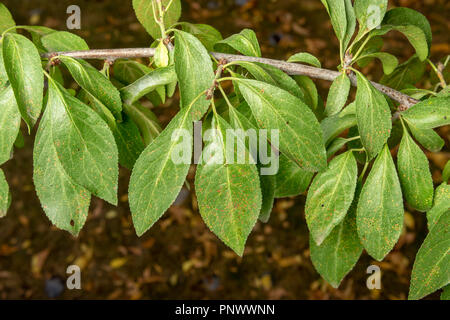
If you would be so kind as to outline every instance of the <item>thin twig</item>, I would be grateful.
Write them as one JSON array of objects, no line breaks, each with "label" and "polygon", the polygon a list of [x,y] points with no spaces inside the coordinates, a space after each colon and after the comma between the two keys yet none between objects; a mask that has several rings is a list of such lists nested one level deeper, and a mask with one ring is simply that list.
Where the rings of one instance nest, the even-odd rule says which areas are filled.
[{"label": "thin twig", "polygon": [[[212,52],[211,55],[218,60],[224,59],[229,62],[234,61],[242,61],[257,62],[274,66],[290,75],[304,75],[312,78],[332,81],[341,74],[337,71],[329,70],[296,63],[291,63],[279,60],[270,59]],[[75,58],[88,59],[104,59],[113,60],[121,58],[141,58],[153,56],[155,51],[153,48],[126,48],[122,49],[98,49],[82,51],[57,52],[44,54],[43,57],[48,58],[57,55],[63,55]],[[387,96],[400,103],[403,110],[408,109],[420,101],[391,88],[372,81],[374,87]],[[353,86],[357,87],[357,80],[355,74],[350,74],[349,77]]]}]

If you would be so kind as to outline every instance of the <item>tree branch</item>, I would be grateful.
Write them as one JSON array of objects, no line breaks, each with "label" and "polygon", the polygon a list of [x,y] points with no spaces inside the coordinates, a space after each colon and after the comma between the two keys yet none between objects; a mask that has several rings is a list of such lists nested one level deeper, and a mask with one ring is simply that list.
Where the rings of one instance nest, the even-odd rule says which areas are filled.
[{"label": "tree branch", "polygon": [[[284,61],[271,59],[245,56],[212,52],[211,55],[218,60],[224,59],[229,62],[234,61],[242,61],[257,62],[274,66],[290,75],[304,75],[312,78],[332,81],[341,74],[337,71],[329,70],[296,63],[289,63]],[[151,48],[125,48],[123,49],[98,49],[82,51],[57,52],[42,54],[45,59],[59,55],[69,56],[74,58],[89,59],[100,59],[112,61],[121,58],[144,58],[154,56],[155,49]],[[401,104],[401,109],[405,110],[411,107],[420,101],[391,88],[372,81],[374,87],[387,96]],[[357,86],[356,76],[350,73],[349,77],[353,86]]]}]

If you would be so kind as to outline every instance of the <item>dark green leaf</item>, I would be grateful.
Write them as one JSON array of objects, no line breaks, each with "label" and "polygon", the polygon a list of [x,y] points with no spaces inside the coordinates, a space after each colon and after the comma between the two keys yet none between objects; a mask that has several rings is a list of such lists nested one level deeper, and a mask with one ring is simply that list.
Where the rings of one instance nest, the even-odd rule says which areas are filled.
[{"label": "dark green leaf", "polygon": [[114,86],[103,74],[89,64],[81,60],[77,60],[73,58],[65,56],[60,56],[59,58],[68,69],[72,76],[79,85],[89,94],[90,98],[97,100],[107,107],[118,120],[121,120],[122,114],[121,115],[122,108],[122,104],[119,91]]},{"label": "dark green leaf", "polygon": [[19,132],[20,124],[20,115],[19,111],[14,95],[14,93],[10,85],[9,85],[0,90],[0,164],[2,164],[10,159],[10,157],[14,143]]},{"label": "dark green leaf", "polygon": [[[34,171],[33,178],[37,194],[40,200],[43,209],[50,220],[54,225],[75,235],[77,235],[83,226],[87,218],[91,195],[89,191],[75,182],[67,173],[64,169],[54,144],[54,126],[59,124],[53,123],[54,112],[52,107],[48,106],[40,123],[35,142],[33,154],[33,161]],[[53,95],[55,89],[50,89]],[[86,110],[90,109],[84,105]]]},{"label": "dark green leaf", "polygon": [[259,220],[265,223],[269,220],[272,210],[274,202],[275,197],[276,179],[274,175],[259,175],[261,194],[262,192],[262,198],[261,211],[259,216]]},{"label": "dark green leaf", "polygon": [[281,89],[259,81],[244,79],[239,79],[238,84],[239,88],[250,107],[254,116],[258,123],[259,128],[264,129],[278,129],[280,142],[279,150],[304,169],[314,171],[320,171],[326,168],[326,152],[322,140],[322,135],[319,124],[313,113],[301,100]]},{"label": "dark green leaf", "polygon": [[296,196],[306,191],[313,177],[313,173],[302,169],[294,162],[292,161],[284,155],[280,153],[279,164],[279,170],[275,177],[276,181],[275,196],[277,198],[282,198],[287,197]]},{"label": "dark green leaf", "polygon": [[[154,18],[154,13],[152,5],[152,1],[155,3],[156,15],[159,19],[159,14],[157,6],[155,1],[151,0],[133,0],[132,4],[136,15],[139,21],[144,27],[149,34],[155,39],[160,38],[161,36],[160,28]],[[181,0],[161,0],[163,6],[167,7],[168,3],[172,2],[171,6],[164,16],[164,24],[166,28],[171,26],[177,22],[181,14]]]},{"label": "dark green leaf", "polygon": [[49,96],[46,108],[49,114],[49,125],[51,129],[51,137],[59,159],[65,171],[76,183],[84,187],[95,195],[113,204],[117,204],[118,157],[118,153],[114,138],[106,123],[93,110],[71,95],[52,80],[49,80]]},{"label": "dark green leaf", "polygon": [[362,144],[367,151],[370,159],[374,158],[383,147],[390,135],[392,127],[390,108],[383,94],[373,87],[370,82],[358,73],[357,75],[358,83],[356,98],[356,117]]},{"label": "dark green leaf", "polygon": [[3,57],[5,68],[15,96],[22,117],[30,129],[36,122],[41,112],[43,100],[43,92],[44,82],[40,56],[37,49],[32,42],[23,36],[18,34],[7,33],[3,39]]},{"label": "dark green leaf", "polygon": [[441,295],[440,299],[442,300],[449,301],[450,299],[450,285],[446,285],[448,286],[444,287],[442,292]]},{"label": "dark green leaf", "polygon": [[356,187],[356,191],[355,198],[344,220],[337,226],[333,230],[324,242],[319,247],[310,236],[311,259],[315,268],[327,282],[331,284],[334,288],[338,288],[341,282],[348,272],[353,269],[363,250],[363,248],[358,237],[356,223],[356,211],[357,203],[360,187]]},{"label": "dark green leaf", "polygon": [[447,182],[450,178],[450,161],[447,161],[447,162],[442,173],[442,178],[443,182]]},{"label": "dark green leaf", "polygon": [[152,111],[137,103],[132,105],[128,105],[124,104],[124,112],[135,122],[139,129],[143,138],[145,145],[149,144],[159,135],[162,130],[157,117]]},{"label": "dark green leaf", "polygon": [[379,26],[383,20],[387,10],[388,0],[355,0],[355,9],[356,17],[359,23],[361,31],[369,31]]},{"label": "dark green leaf", "polygon": [[450,280],[450,249],[449,241],[450,229],[450,212],[445,212],[440,218],[431,230],[418,252],[414,264],[411,279],[409,298],[411,300],[420,299],[449,284]]},{"label": "dark green leaf", "polygon": [[354,197],[358,170],[356,161],[351,150],[336,157],[330,162],[327,170],[317,175],[314,179],[308,192],[305,209],[306,220],[313,239],[318,246],[325,240],[330,233],[345,217]]},{"label": "dark green leaf", "polygon": [[425,71],[425,64],[418,59],[417,56],[413,56],[412,58],[398,66],[391,74],[383,76],[381,80],[381,83],[392,88],[397,90],[401,90],[417,83],[422,77]]},{"label": "dark green leaf", "polygon": [[215,44],[223,39],[221,33],[217,30],[211,26],[204,24],[193,24],[186,22],[180,22],[183,31],[187,32],[195,36],[205,47],[209,51],[213,51]]},{"label": "dark green leaf", "polygon": [[386,75],[390,74],[397,68],[398,64],[398,59],[394,56],[388,53],[382,52],[378,52],[374,53],[368,54],[362,56],[358,59],[370,59],[375,58],[379,59],[382,63],[383,67],[383,71]]},{"label": "dark green leaf", "polygon": [[348,106],[342,111],[338,114],[326,118],[322,120],[321,124],[321,128],[323,132],[324,141],[327,146],[341,133],[345,130],[354,126],[356,126],[355,106],[354,102]]},{"label": "dark green leaf", "polygon": [[8,184],[5,178],[3,171],[0,168],[0,218],[5,216],[10,205],[11,201],[11,197]]},{"label": "dark green leaf", "polygon": [[450,186],[445,182],[438,186],[435,191],[433,207],[430,211],[427,212],[428,227],[430,231],[433,228],[439,220],[442,215],[450,213]]},{"label": "dark green leaf", "polygon": [[386,144],[376,159],[363,187],[357,209],[357,222],[358,234],[362,243],[369,254],[380,262],[391,250],[397,241],[402,231],[404,215],[402,194],[400,184],[394,164],[388,147]]},{"label": "dark green leaf", "polygon": [[301,52],[293,55],[287,60],[287,62],[291,62],[306,63],[316,67],[321,68],[321,64],[319,60],[316,57],[309,53],[305,52]]},{"label": "dark green leaf", "polygon": [[332,25],[336,35],[338,39],[339,39],[341,43],[346,35],[347,29],[347,19],[346,6],[344,1],[338,0],[321,0],[327,11],[331,19]]},{"label": "dark green leaf", "polygon": [[235,34],[223,40],[216,43],[214,47],[218,52],[233,53],[235,49],[235,51],[239,52],[244,55],[248,56],[261,57],[261,52],[259,44],[256,35],[254,31],[249,29],[243,29],[239,34]]},{"label": "dark green leaf", "polygon": [[418,128],[412,124],[408,122],[408,127],[410,128],[411,132],[416,140],[424,147],[432,152],[439,152],[443,147],[445,143],[443,139],[432,129],[424,129]]},{"label": "dark green leaf", "polygon": [[350,80],[346,74],[343,73],[335,79],[332,84],[329,91],[328,96],[325,112],[326,116],[331,116],[336,114],[340,112],[344,106],[348,98],[350,90],[351,84]]},{"label": "dark green leaf", "polygon": [[41,38],[41,41],[44,47],[50,52],[66,51],[89,50],[89,46],[87,44],[84,39],[72,33],[64,31],[59,31],[57,32],[53,32]]},{"label": "dark green leaf", "polygon": [[[228,157],[226,137],[228,133],[227,129],[231,128],[221,116],[215,116],[216,123],[212,125],[216,130],[216,134],[210,138],[210,143],[204,150],[202,163],[197,168],[195,184],[200,213],[207,226],[228,246],[235,251],[238,255],[242,256],[247,238],[254,226],[260,214],[262,198],[257,170],[255,164],[237,164]],[[208,153],[208,149],[221,153],[222,161],[215,161],[216,152]]]},{"label": "dark green leaf", "polygon": [[433,195],[434,191],[433,187],[433,183],[429,166],[428,159],[422,151],[413,140],[405,129],[402,141],[401,141],[398,153],[398,159],[397,163],[400,181],[405,198],[409,205],[420,211],[426,211],[431,208],[433,201]]},{"label": "dark green leaf", "polygon": [[402,113],[401,115],[407,122],[412,124],[418,128],[425,129],[430,129],[443,126],[450,124],[450,97],[445,97],[443,98],[431,98],[424,101],[418,103],[412,107]]},{"label": "dark green leaf", "polygon": [[330,158],[344,146],[348,143],[348,141],[347,139],[338,137],[330,143],[330,144],[327,148],[327,158]]}]

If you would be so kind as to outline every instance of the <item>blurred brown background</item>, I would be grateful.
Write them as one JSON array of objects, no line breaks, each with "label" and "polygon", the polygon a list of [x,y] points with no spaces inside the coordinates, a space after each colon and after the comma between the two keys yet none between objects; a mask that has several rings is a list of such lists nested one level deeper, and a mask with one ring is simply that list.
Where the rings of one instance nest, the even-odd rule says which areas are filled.
[{"label": "blurred brown background", "polygon": [[[321,279],[312,266],[309,256],[308,233],[303,213],[304,196],[276,201],[269,224],[257,224],[248,241],[243,259],[228,250],[206,227],[199,216],[193,196],[184,190],[177,201],[154,227],[140,238],[135,235],[127,202],[127,188],[130,172],[121,168],[118,207],[113,207],[98,199],[93,199],[86,225],[77,239],[53,227],[41,209],[32,181],[32,157],[33,136],[27,136],[25,148],[16,150],[13,159],[2,166],[12,189],[13,202],[7,217],[0,220],[0,299],[23,298],[43,298],[176,299],[406,299],[412,265],[416,253],[426,234],[426,220],[423,214],[405,209],[405,230],[394,251],[381,263],[377,263],[364,253],[354,270],[345,279],[337,291]],[[261,44],[263,56],[284,59],[296,52],[307,51],[318,56],[325,68],[334,68],[338,63],[338,43],[333,34],[327,14],[319,0],[203,0],[199,1],[183,0],[183,21],[212,24],[226,37],[245,28],[255,29]],[[2,1],[11,11],[17,23],[42,25],[66,31],[66,8],[73,3],[81,7],[81,29],[74,32],[86,39],[91,48],[138,47],[148,46],[151,40],[135,17],[130,0],[61,0],[57,1],[37,0],[8,0]],[[425,14],[431,23],[433,34],[432,60],[437,61],[450,53],[449,29],[450,3],[446,0],[392,0],[389,5],[411,7]],[[446,139],[446,146],[439,154],[429,154],[435,183],[441,183],[440,172],[449,157],[449,128],[442,128],[439,133]],[[397,55],[403,61],[413,54],[413,49],[400,34],[391,34],[387,38],[384,50]],[[66,267],[77,263],[82,269],[82,290],[65,290]],[[382,290],[369,291],[366,286],[366,268],[372,264],[380,265],[382,272]],[[166,124],[176,109],[176,101],[172,100],[157,113]],[[380,64],[372,64],[363,70],[377,80],[381,73]],[[318,81],[319,90],[323,93],[328,89],[329,83]],[[426,87],[430,84],[425,80],[422,86]],[[437,293],[429,298],[438,298]]]}]

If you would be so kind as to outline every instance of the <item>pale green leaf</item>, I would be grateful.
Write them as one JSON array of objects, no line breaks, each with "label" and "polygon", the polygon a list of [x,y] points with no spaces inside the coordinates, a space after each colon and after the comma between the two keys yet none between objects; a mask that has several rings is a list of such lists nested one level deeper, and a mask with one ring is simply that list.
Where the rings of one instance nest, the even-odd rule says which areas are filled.
[{"label": "pale green leaf", "polygon": [[0,171],[0,218],[5,216],[10,205],[11,199],[10,191],[9,190],[9,186],[6,180],[3,172],[1,168]]},{"label": "pale green leaf", "polygon": [[223,38],[220,32],[211,26],[204,24],[194,24],[186,22],[182,22],[178,24],[181,25],[183,31],[187,32],[195,36],[205,47],[209,51],[213,51],[215,44],[223,39]]},{"label": "pale green leaf", "polygon": [[419,128],[412,124],[408,122],[408,127],[409,127],[414,137],[421,145],[427,149],[432,152],[437,152],[441,150],[446,142],[432,129],[425,129]]},{"label": "pale green leaf", "polygon": [[163,42],[164,41],[160,41],[157,47],[155,48],[154,61],[156,67],[159,68],[167,67],[169,64],[169,53],[167,48]]},{"label": "pale green leaf", "polygon": [[433,201],[433,194],[434,192],[432,179],[428,160],[426,156],[409,135],[405,128],[403,137],[399,147],[397,164],[399,176],[404,196],[408,204],[417,210],[422,211],[426,211],[431,208]]},{"label": "pale green leaf", "polygon": [[391,250],[397,241],[401,233],[403,226],[404,215],[402,194],[400,184],[392,157],[389,149],[386,144],[376,159],[363,187],[357,209],[357,222],[358,234],[362,243],[369,254],[380,262]]},{"label": "pale green leaf", "polygon": [[65,56],[60,56],[59,58],[67,68],[76,82],[88,93],[90,97],[97,100],[107,107],[118,120],[121,120],[122,103],[119,91],[115,87],[103,74],[89,64],[81,60],[77,60],[73,58]]},{"label": "pale green leaf", "polygon": [[448,182],[448,181],[450,178],[450,161],[447,161],[447,162],[442,173],[442,178],[443,182]]},{"label": "pale green leaf", "polygon": [[220,52],[230,53],[234,53],[234,50],[246,56],[261,57],[261,51],[256,35],[254,31],[249,29],[243,29],[239,34],[235,34],[223,40],[216,43],[214,49]]},{"label": "pale green leaf", "polygon": [[357,186],[355,197],[351,206],[344,220],[337,226],[333,230],[319,247],[310,236],[310,243],[311,259],[315,268],[327,282],[331,284],[334,288],[338,288],[343,279],[353,268],[361,255],[363,248],[358,237],[356,223],[356,210],[359,191],[361,188]]},{"label": "pale green leaf", "polygon": [[[204,150],[202,163],[197,168],[195,183],[196,192],[200,213],[207,226],[228,246],[235,251],[238,255],[242,256],[247,238],[254,226],[260,214],[262,199],[258,174],[255,164],[238,164],[228,158],[226,147],[227,129],[231,128],[221,116],[214,116],[216,133],[209,144]],[[210,159],[207,155],[206,148],[213,148],[222,154],[222,161],[215,161],[213,153]]]},{"label": "pale green leaf", "polygon": [[382,63],[383,67],[383,71],[386,75],[390,74],[397,68],[398,64],[398,59],[394,56],[388,53],[382,52],[374,52],[376,53],[372,53],[364,55],[357,59],[358,61],[364,59],[370,59],[375,58],[379,59]]},{"label": "pale green leaf", "polygon": [[124,104],[124,112],[135,122],[139,129],[144,141],[145,145],[149,144],[159,135],[162,130],[159,122],[157,117],[152,111],[137,103],[130,105]]},{"label": "pale green leaf", "polygon": [[312,171],[320,171],[326,168],[326,153],[325,148],[322,142],[322,133],[318,122],[311,110],[300,100],[282,89],[273,86],[256,80],[239,79],[238,84],[239,88],[250,107],[260,129],[278,129],[280,143],[279,150],[304,169]]},{"label": "pale green leaf", "polygon": [[358,73],[357,75],[358,83],[356,98],[356,117],[362,144],[368,153],[370,159],[374,158],[383,147],[387,141],[391,133],[392,126],[390,108],[384,96],[366,79]]},{"label": "pale green leaf", "polygon": [[53,32],[46,35],[41,38],[41,41],[46,50],[50,52],[66,51],[89,50],[89,46],[87,44],[84,39],[72,33],[64,31],[60,31],[56,32]]},{"label": "pale green leaf", "polygon": [[60,161],[64,169],[72,179],[95,195],[113,204],[117,204],[118,160],[118,153],[114,138],[106,123],[94,111],[77,99],[73,97],[56,83],[50,79],[49,84],[49,95],[46,109],[49,114],[49,125],[52,131],[52,140]]},{"label": "pale green leaf", "polygon": [[0,164],[2,164],[10,159],[11,154],[14,143],[19,132],[20,124],[21,119],[20,114],[14,95],[14,93],[10,85],[8,85],[0,90]]},{"label": "pale green leaf", "polygon": [[4,4],[0,3],[0,34],[4,32],[6,30],[16,25],[14,20],[11,14],[7,8]]},{"label": "pale green leaf", "polygon": [[299,167],[296,163],[292,161],[284,155],[280,153],[279,164],[279,170],[275,177],[276,181],[275,196],[277,198],[282,198],[296,196],[306,191],[311,181],[313,176],[313,172],[306,171]]},{"label": "pale green leaf", "polygon": [[418,103],[412,107],[405,111],[400,114],[407,122],[412,124],[418,128],[425,129],[430,129],[438,127],[445,126],[450,124],[450,97],[437,98],[430,98],[424,101]]},{"label": "pale green leaf", "polygon": [[348,151],[336,157],[330,162],[327,170],[318,174],[314,179],[308,192],[305,209],[305,213],[306,219],[311,235],[315,242],[319,245],[325,240],[330,233],[345,217],[354,197],[358,170],[356,161],[351,151]]},{"label": "pale green leaf", "polygon": [[450,299],[450,285],[446,285],[448,286],[444,287],[442,292],[441,295],[440,299],[442,300],[449,301]]},{"label": "pale green leaf", "polygon": [[369,31],[379,26],[383,20],[384,16],[385,16],[388,4],[388,0],[355,0],[355,5],[354,3],[356,17],[359,23],[360,27],[360,34],[363,31]]},{"label": "pale green leaf", "polygon": [[336,78],[333,82],[330,88],[328,95],[327,102],[325,110],[325,115],[330,116],[335,115],[341,111],[347,101],[350,90],[351,84],[350,80],[345,73],[341,73],[341,75]]},{"label": "pale green leaf", "polygon": [[319,103],[319,97],[318,93],[317,88],[313,80],[306,76],[298,75],[300,76],[293,76],[293,78],[301,89],[303,91],[304,101],[307,104],[317,117],[321,116],[321,111],[318,107]]},{"label": "pale green leaf", "polygon": [[356,126],[355,105],[356,104],[352,103],[339,113],[330,117],[323,119],[321,123],[321,127],[323,134],[324,141],[327,146],[341,133],[345,130],[350,128]]},{"label": "pale green leaf", "polygon": [[44,79],[40,56],[37,49],[32,42],[23,36],[18,34],[7,33],[3,39],[3,60],[7,74],[23,119],[27,124],[30,129],[36,122],[41,112],[43,100]]},{"label": "pale green leaf", "polygon": [[331,142],[329,146],[327,146],[327,158],[329,158],[332,156],[342,148],[348,143],[348,140],[344,138],[339,137],[337,138]]},{"label": "pale green leaf", "polygon": [[[275,196],[276,180],[275,175],[263,175],[259,175],[261,194],[262,192],[262,200],[261,209],[259,217],[259,220],[265,223],[269,220],[272,210],[274,202]],[[259,167],[258,165],[258,170],[260,170]]]},{"label": "pale green leaf", "polygon": [[33,154],[33,166],[34,170],[33,177],[35,188],[43,209],[47,216],[54,225],[75,235],[77,235],[83,226],[87,218],[91,195],[89,191],[75,182],[67,173],[64,169],[54,144],[54,137],[53,108],[47,107],[40,123],[35,142]]},{"label": "pale green leaf", "polygon": [[301,52],[293,55],[287,60],[287,62],[291,62],[306,63],[316,67],[321,68],[321,64],[319,60],[313,55],[309,53],[305,52]]},{"label": "pale green leaf", "polygon": [[450,212],[445,212],[440,218],[430,232],[423,243],[417,254],[412,271],[409,298],[411,300],[420,299],[449,284],[450,280]]},{"label": "pale green leaf", "polygon": [[427,212],[428,227],[430,231],[439,220],[442,215],[450,213],[450,186],[445,182],[436,188],[434,197],[434,201],[432,209]]},{"label": "pale green leaf", "polygon": [[[161,33],[160,28],[154,18],[154,13],[153,9],[152,2],[153,1],[155,6],[156,12],[156,17],[159,18],[158,6],[156,5],[156,1],[153,0],[132,0],[133,8],[138,19],[152,38],[156,39],[161,37]],[[181,14],[181,0],[161,0],[163,6],[166,8],[169,2],[173,2],[169,8],[168,12],[165,13],[164,18],[164,24],[166,28],[170,27],[177,22]]]}]

